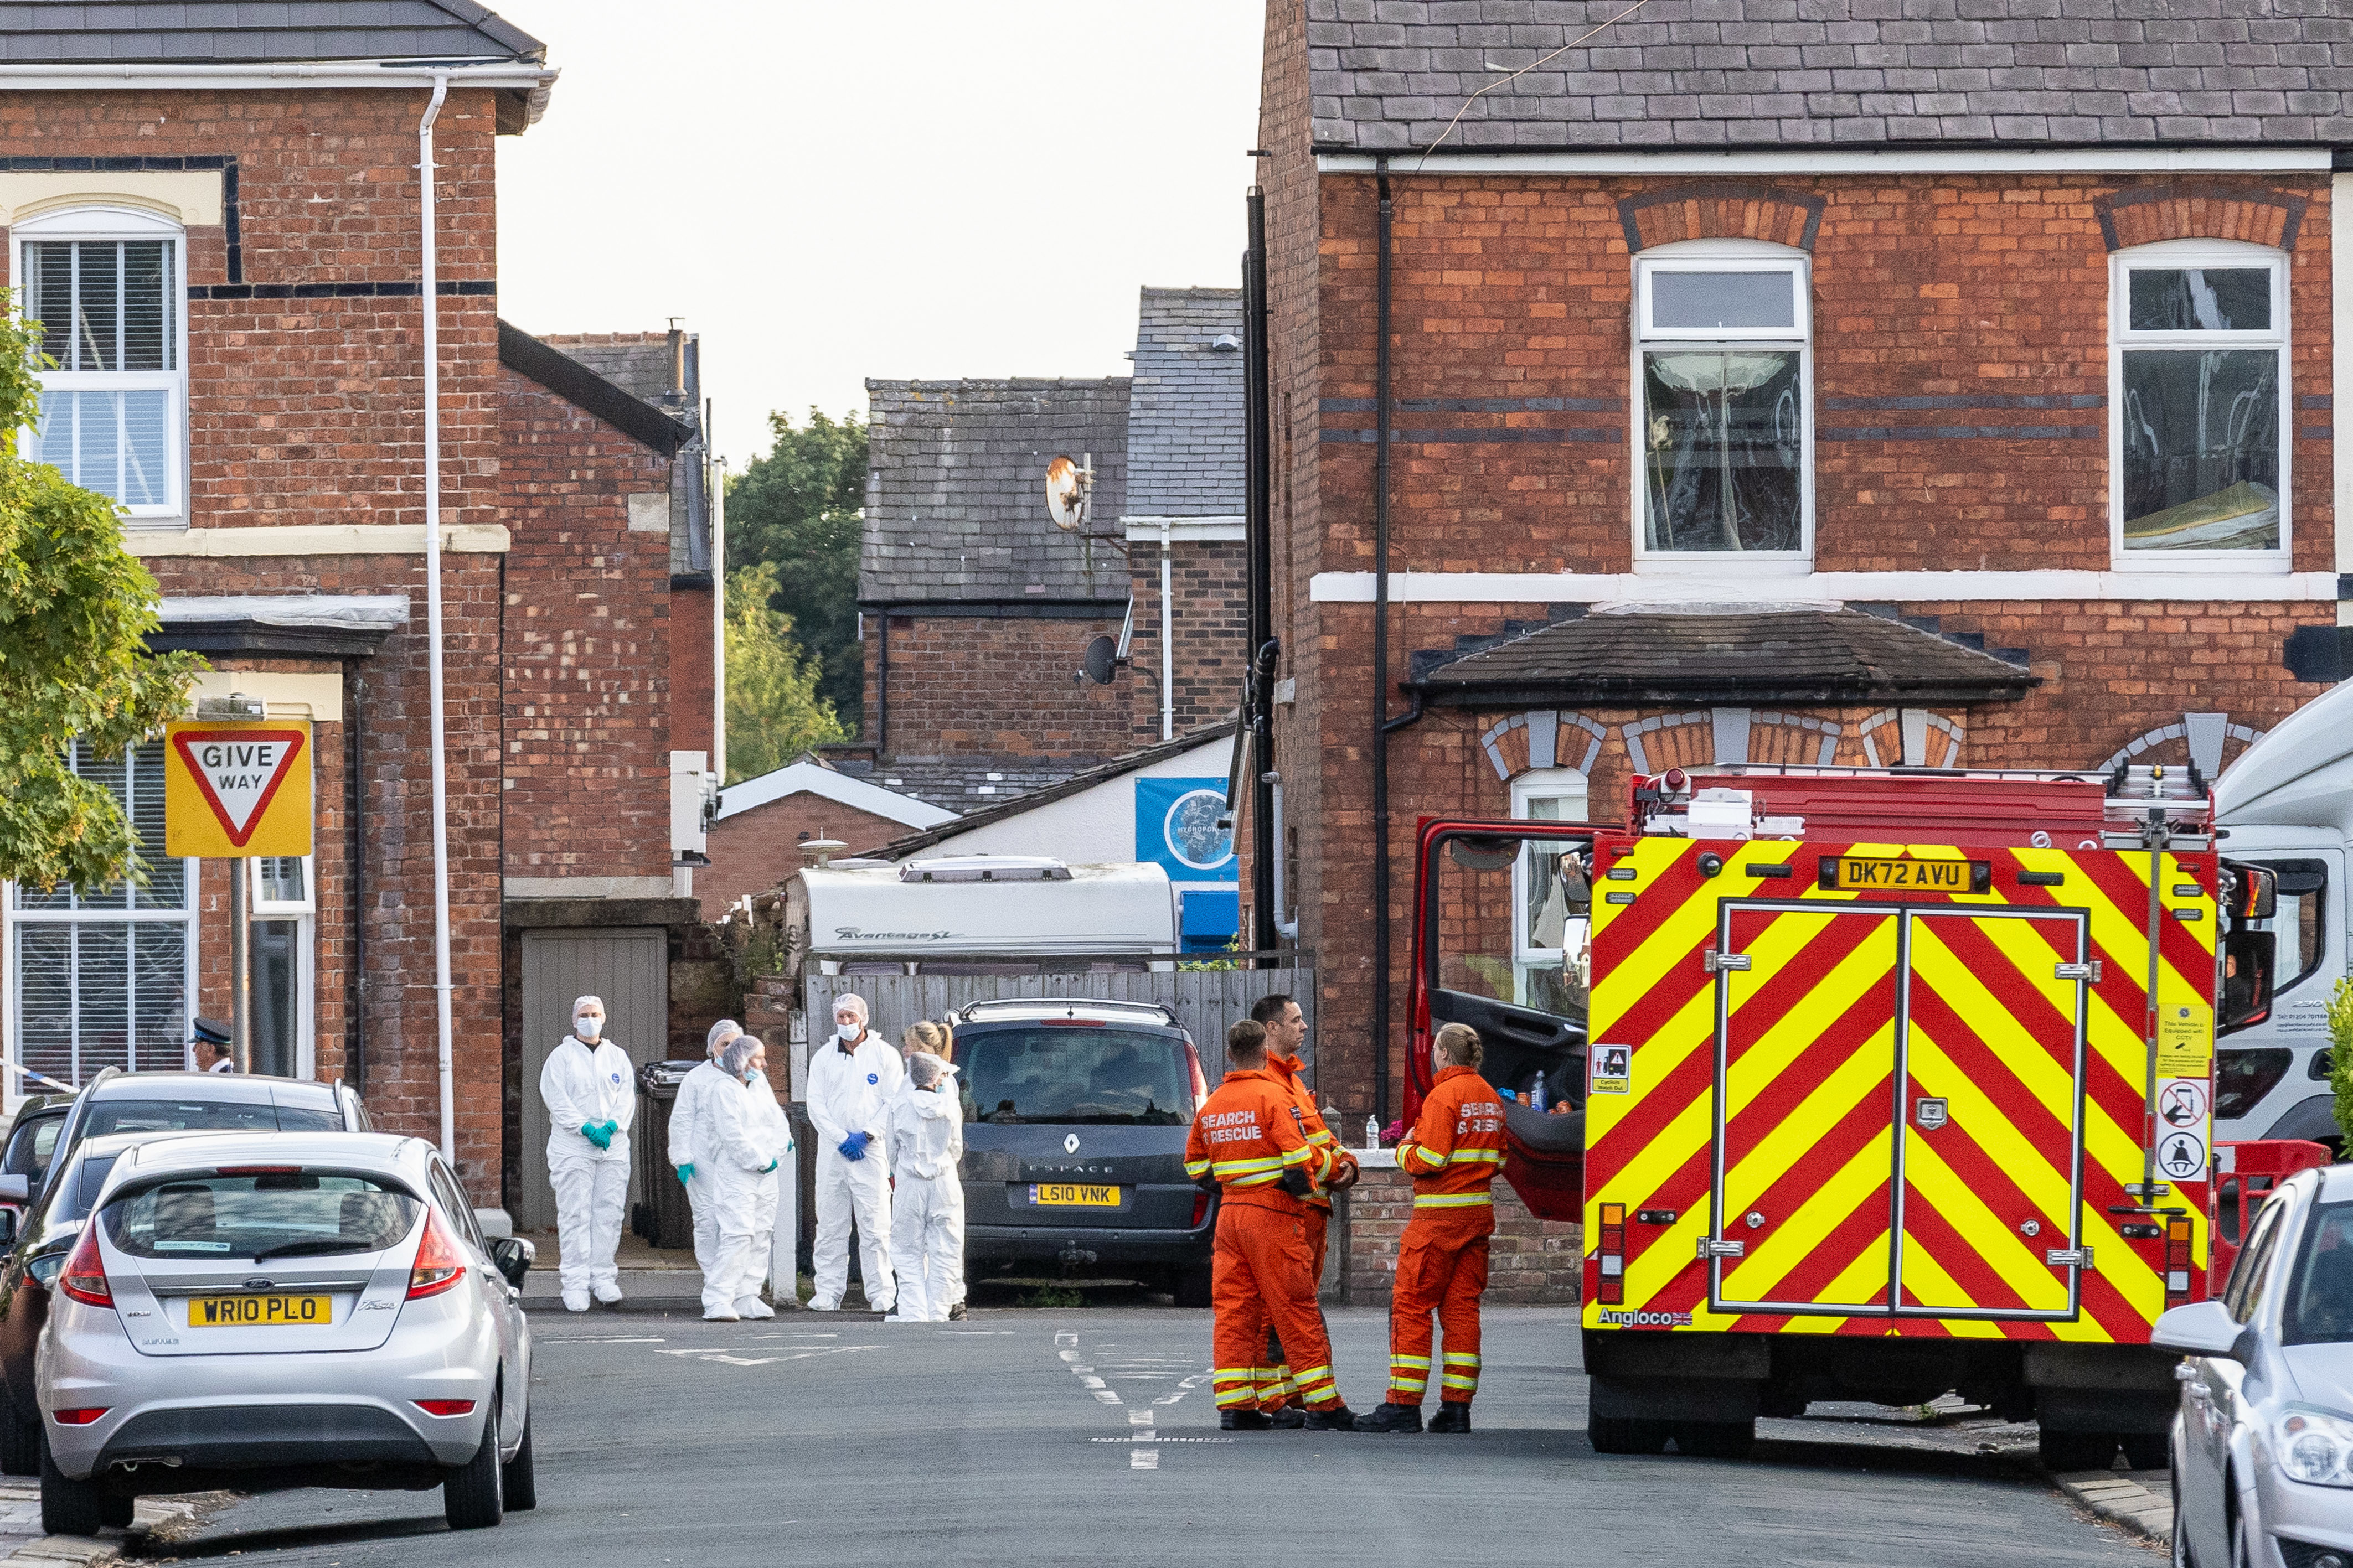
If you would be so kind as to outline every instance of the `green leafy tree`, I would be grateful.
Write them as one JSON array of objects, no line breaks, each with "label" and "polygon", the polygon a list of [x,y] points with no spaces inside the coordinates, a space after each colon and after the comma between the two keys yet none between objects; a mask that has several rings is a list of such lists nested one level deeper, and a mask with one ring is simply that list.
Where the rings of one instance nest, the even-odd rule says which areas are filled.
[{"label": "green leafy tree", "polygon": [[142,873],[139,842],[115,797],[102,785],[77,777],[67,764],[68,747],[78,738],[102,758],[113,758],[181,713],[201,660],[190,653],[150,657],[142,637],[158,624],[159,586],[124,546],[116,503],[68,482],[55,466],[29,461],[16,450],[16,432],[37,417],[37,374],[52,364],[38,351],[40,331],[0,295],[0,876],[48,889],[64,881],[91,889]]},{"label": "green leafy tree", "polygon": [[2328,1001],[2326,1016],[2332,1047],[2330,1057],[2330,1081],[2333,1093],[2333,1114],[2346,1149],[2353,1151],[2353,976],[2337,980]]},{"label": "green leafy tree", "polygon": [[775,563],[764,562],[729,574],[726,598],[726,703],[728,784],[788,764],[810,747],[845,738],[834,708],[818,689],[818,665],[795,641],[791,618],[773,608],[778,569]]},{"label": "green leafy tree", "polygon": [[798,641],[816,659],[819,692],[853,730],[862,715],[863,661],[857,642],[857,580],[867,467],[867,426],[854,412],[837,422],[812,407],[807,425],[797,428],[786,414],[771,414],[772,449],[728,481],[726,499],[726,552],[731,570],[768,562],[778,568],[771,606],[789,617]]}]

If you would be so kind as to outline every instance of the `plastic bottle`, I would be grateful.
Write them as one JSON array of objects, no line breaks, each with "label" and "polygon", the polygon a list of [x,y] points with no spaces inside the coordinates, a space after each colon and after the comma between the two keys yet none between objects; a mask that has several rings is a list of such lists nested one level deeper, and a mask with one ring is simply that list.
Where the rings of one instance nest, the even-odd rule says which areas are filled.
[{"label": "plastic bottle", "polygon": [[1531,1108],[1540,1112],[1547,1110],[1545,1081],[1540,1074],[1535,1080],[1527,1102]]},{"label": "plastic bottle", "polygon": [[1366,1125],[1366,1149],[1376,1151],[1381,1147],[1379,1127],[1376,1118],[1368,1116]]}]

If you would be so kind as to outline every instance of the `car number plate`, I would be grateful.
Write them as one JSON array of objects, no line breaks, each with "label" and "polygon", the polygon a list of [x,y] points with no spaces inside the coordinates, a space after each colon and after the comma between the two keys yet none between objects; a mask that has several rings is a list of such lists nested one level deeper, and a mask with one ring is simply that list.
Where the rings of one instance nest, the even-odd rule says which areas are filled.
[{"label": "car number plate", "polygon": [[1030,1186],[1030,1200],[1035,1206],[1076,1206],[1117,1208],[1120,1205],[1120,1190],[1119,1186],[1070,1184],[1038,1184]]},{"label": "car number plate", "polygon": [[1824,864],[1823,888],[1844,891],[1918,891],[1953,894],[1987,891],[1990,885],[1990,863],[1986,861],[1841,857]]},{"label": "car number plate", "polygon": [[332,1298],[325,1295],[242,1295],[190,1298],[188,1327],[295,1326],[329,1326],[332,1321]]}]

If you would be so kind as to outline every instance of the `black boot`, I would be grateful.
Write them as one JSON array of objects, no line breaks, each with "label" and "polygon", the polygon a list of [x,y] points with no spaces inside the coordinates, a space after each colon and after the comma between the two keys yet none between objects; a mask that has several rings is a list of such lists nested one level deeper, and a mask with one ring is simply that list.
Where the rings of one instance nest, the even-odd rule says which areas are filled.
[{"label": "black boot", "polygon": [[1268,1415],[1274,1429],[1298,1429],[1305,1426],[1306,1413],[1303,1407],[1296,1405],[1287,1405]]},{"label": "black boot", "polygon": [[1335,1431],[1346,1432],[1356,1430],[1356,1416],[1344,1403],[1329,1406],[1307,1409],[1303,1427],[1308,1431]]},{"label": "black boot", "polygon": [[968,1314],[966,1301],[959,1300],[951,1307],[949,1312],[949,1320],[955,1321],[966,1321]]},{"label": "black boot", "polygon": [[1419,1433],[1425,1428],[1419,1406],[1402,1405],[1385,1401],[1373,1411],[1355,1418],[1355,1431],[1376,1433]]},{"label": "black boot", "polygon": [[1469,1402],[1442,1402],[1438,1412],[1430,1421],[1428,1430],[1434,1433],[1467,1433],[1472,1431]]},{"label": "black boot", "polygon": [[1253,1409],[1242,1408],[1231,1408],[1220,1412],[1219,1426],[1221,1431],[1260,1431],[1269,1429],[1272,1424],[1268,1416]]}]

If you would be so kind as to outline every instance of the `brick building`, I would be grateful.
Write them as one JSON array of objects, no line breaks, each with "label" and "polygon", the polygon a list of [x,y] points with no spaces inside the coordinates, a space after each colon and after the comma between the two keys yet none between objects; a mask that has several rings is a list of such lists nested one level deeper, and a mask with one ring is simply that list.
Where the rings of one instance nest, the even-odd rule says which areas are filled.
[{"label": "brick building", "polygon": [[[1780,0],[1659,0],[1579,44],[1624,7],[1574,0],[1385,4],[1289,0],[1268,7],[1261,132],[1269,213],[1275,624],[1297,700],[1277,711],[1301,942],[1319,955],[1326,1094],[1357,1117],[1376,1101],[1374,1040],[1399,1059],[1414,824],[1427,813],[1620,818],[1630,774],[1691,761],[2079,767],[2193,759],[2209,773],[2340,671],[2333,198],[2353,143],[2353,36],[2244,0],[2174,9],[2110,5],[1816,8]],[[1562,980],[1523,930],[1498,938],[1493,985],[1525,1003]],[[1396,1000],[1379,1018],[1373,975],[1387,962]]]},{"label": "brick building", "polygon": [[[710,591],[672,570],[708,519],[679,515],[669,497],[701,485],[699,431],[688,407],[663,408],[497,320],[495,139],[535,121],[555,80],[539,41],[460,0],[97,9],[37,0],[0,34],[0,214],[11,284],[51,334],[37,454],[124,505],[124,535],[164,591],[157,646],[207,654],[206,694],[239,691],[315,725],[314,854],[251,864],[257,1068],[358,1084],[381,1126],[438,1136],[433,863],[427,751],[424,304],[419,129],[445,85],[432,124],[457,1160],[480,1202],[510,1201],[532,1158],[517,1125],[522,1044],[507,1016],[533,981],[518,928],[590,935],[562,952],[587,965],[539,977],[548,994],[626,948],[654,963],[611,973],[619,1037],[644,1055],[665,1055],[670,965],[693,904],[675,896],[672,751],[710,747]],[[181,1066],[190,1015],[228,1015],[227,863],[156,857],[148,889],[9,891],[5,920],[6,1058],[70,1081],[107,1066]],[[160,746],[112,764],[77,761],[123,795],[151,845],[160,839]],[[541,1004],[530,1024],[542,1053],[563,1026]]]}]

